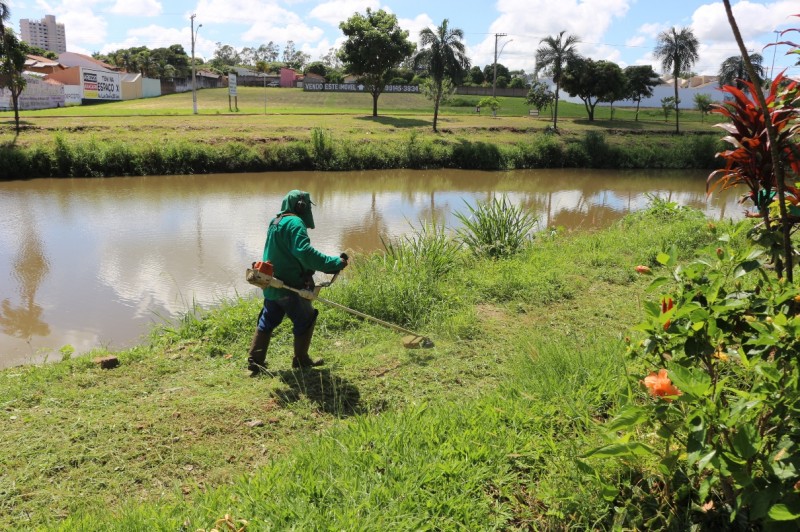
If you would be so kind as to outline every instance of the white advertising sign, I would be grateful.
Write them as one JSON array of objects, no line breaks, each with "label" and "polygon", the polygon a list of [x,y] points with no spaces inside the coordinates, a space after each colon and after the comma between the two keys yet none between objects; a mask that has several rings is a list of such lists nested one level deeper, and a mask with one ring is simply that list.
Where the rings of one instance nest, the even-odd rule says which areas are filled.
[{"label": "white advertising sign", "polygon": [[236,74],[230,72],[229,77],[229,96],[237,96],[237,78]]},{"label": "white advertising sign", "polygon": [[97,100],[121,100],[121,85],[119,73],[82,68],[81,71],[83,90],[83,98]]}]

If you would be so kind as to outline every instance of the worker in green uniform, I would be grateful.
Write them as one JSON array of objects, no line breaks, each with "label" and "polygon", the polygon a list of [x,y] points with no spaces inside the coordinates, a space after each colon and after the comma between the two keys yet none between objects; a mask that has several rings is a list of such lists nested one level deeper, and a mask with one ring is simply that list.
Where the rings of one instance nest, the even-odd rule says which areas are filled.
[{"label": "worker in green uniform", "polygon": [[[315,227],[312,211],[312,201],[308,192],[293,189],[283,199],[280,211],[269,225],[262,260],[272,262],[275,277],[281,280],[288,286],[299,289],[314,289],[313,275],[315,271],[334,274],[347,266],[347,255],[343,253],[338,257],[325,255],[312,247],[307,231]],[[304,368],[322,365],[323,360],[312,360],[308,353],[318,313],[312,306],[311,301],[290,290],[268,287],[263,289],[264,303],[259,315],[257,328],[249,351],[248,368],[255,377],[266,368],[266,355],[272,332],[282,321],[286,315],[293,322],[294,348],[293,368]]]}]

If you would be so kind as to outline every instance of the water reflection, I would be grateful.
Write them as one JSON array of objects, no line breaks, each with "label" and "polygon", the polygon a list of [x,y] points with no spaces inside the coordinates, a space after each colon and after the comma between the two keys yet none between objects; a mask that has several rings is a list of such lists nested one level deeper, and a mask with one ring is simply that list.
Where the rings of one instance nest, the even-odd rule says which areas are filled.
[{"label": "water reflection", "polygon": [[12,276],[16,282],[20,303],[15,306],[9,298],[4,298],[0,304],[0,329],[4,335],[21,339],[28,342],[35,336],[45,337],[50,334],[50,327],[42,320],[43,308],[35,302],[36,294],[49,269],[37,230],[37,224],[26,204],[22,203],[15,217],[17,225],[20,229],[20,236],[12,264],[13,268]]},{"label": "water reflection", "polygon": [[68,343],[81,352],[100,345],[117,348],[132,344],[155,321],[169,319],[196,306],[209,306],[234,295],[255,293],[242,277],[245,265],[261,256],[266,223],[279,209],[283,195],[293,187],[309,190],[314,200],[317,229],[311,232],[313,245],[332,255],[344,250],[372,250],[381,248],[381,236],[400,236],[419,221],[435,219],[451,228],[458,223],[453,213],[502,193],[536,214],[541,229],[558,225],[568,229],[606,226],[626,213],[645,207],[649,194],[705,210],[712,219],[741,212],[732,195],[708,200],[705,195],[705,172],[628,172],[569,170],[491,172],[441,170],[337,173],[285,173],[92,179],[36,180],[0,184],[0,367],[38,360]]}]

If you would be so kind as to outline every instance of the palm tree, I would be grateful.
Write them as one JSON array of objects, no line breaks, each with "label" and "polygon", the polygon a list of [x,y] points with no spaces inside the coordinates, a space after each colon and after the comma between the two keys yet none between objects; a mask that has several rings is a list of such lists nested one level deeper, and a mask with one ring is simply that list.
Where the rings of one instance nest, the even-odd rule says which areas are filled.
[{"label": "palm tree", "polygon": [[5,24],[10,20],[10,10],[8,6],[9,3],[7,2],[0,1],[0,56],[4,55],[3,54],[5,39],[6,32],[6,28]]},{"label": "palm tree", "polygon": [[438,112],[446,81],[454,82],[459,80],[470,67],[470,62],[466,54],[465,46],[463,42],[464,35],[461,29],[450,29],[448,19],[444,19],[441,25],[434,30],[427,28],[420,31],[420,41],[423,49],[414,57],[415,65],[425,65],[431,78],[432,88],[431,95],[434,103],[433,131],[437,131]]},{"label": "palm tree", "polygon": [[[719,83],[720,87],[727,85],[736,86],[740,91],[745,88],[743,80],[747,80],[748,76],[742,55],[732,56],[723,61],[720,68],[719,75]],[[766,69],[763,65],[763,56],[757,53],[748,55],[756,73],[759,77],[759,84],[766,73]]]},{"label": "palm tree", "polygon": [[689,28],[682,28],[678,33],[674,27],[668,31],[664,31],[659,34],[654,52],[655,57],[660,60],[664,71],[671,72],[673,76],[676,118],[676,133],[679,133],[679,109],[678,86],[680,74],[689,70],[699,58],[698,49],[700,43]]},{"label": "palm tree", "polygon": [[568,61],[578,56],[575,47],[579,40],[578,36],[568,35],[564,38],[565,31],[561,31],[557,37],[549,36],[541,40],[539,44],[546,44],[536,50],[536,75],[542,70],[549,71],[552,75],[552,80],[556,84],[553,120],[553,128],[557,129],[558,106],[559,92],[564,69]]}]

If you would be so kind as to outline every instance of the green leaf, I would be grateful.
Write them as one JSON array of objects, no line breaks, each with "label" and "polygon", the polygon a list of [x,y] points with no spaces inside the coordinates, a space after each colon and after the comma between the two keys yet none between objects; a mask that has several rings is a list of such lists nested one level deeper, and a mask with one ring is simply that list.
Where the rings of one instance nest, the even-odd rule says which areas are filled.
[{"label": "green leaf", "polygon": [[653,454],[652,448],[640,442],[627,442],[623,443],[615,443],[606,445],[592,450],[582,457],[586,458],[593,456],[598,458],[619,457],[648,456]]},{"label": "green leaf", "polygon": [[669,368],[669,376],[674,384],[683,393],[694,398],[700,398],[707,394],[711,385],[711,380],[709,375],[703,371],[696,368],[689,369],[677,364],[670,364]]},{"label": "green leaf", "polygon": [[735,268],[734,273],[734,279],[740,278],[748,273],[757,269],[760,267],[760,262],[753,260],[745,261],[741,263]]},{"label": "green leaf", "polygon": [[611,432],[616,431],[630,429],[640,424],[648,419],[648,414],[644,409],[634,405],[627,405],[609,422],[605,426],[606,430]]},{"label": "green leaf", "polygon": [[664,252],[659,252],[656,258],[657,262],[658,262],[663,265],[667,266],[671,260],[671,259],[670,255]]},{"label": "green leaf", "polygon": [[604,483],[602,487],[601,495],[604,500],[608,502],[611,502],[615,500],[619,493],[619,489],[613,485]]},{"label": "green leaf", "polygon": [[791,521],[800,518],[800,512],[794,504],[792,509],[786,504],[780,503],[772,506],[768,513],[769,518],[776,521]]},{"label": "green leaf", "polygon": [[748,460],[755,456],[761,443],[761,439],[754,425],[748,423],[737,427],[736,432],[733,436],[733,448],[743,459]]},{"label": "green leaf", "polygon": [[699,471],[702,471],[716,455],[716,450],[713,450],[698,460],[697,466]]},{"label": "green leaf", "polygon": [[658,277],[652,280],[646,290],[649,291],[654,291],[664,285],[669,283],[671,279],[661,276],[663,277]]}]

